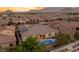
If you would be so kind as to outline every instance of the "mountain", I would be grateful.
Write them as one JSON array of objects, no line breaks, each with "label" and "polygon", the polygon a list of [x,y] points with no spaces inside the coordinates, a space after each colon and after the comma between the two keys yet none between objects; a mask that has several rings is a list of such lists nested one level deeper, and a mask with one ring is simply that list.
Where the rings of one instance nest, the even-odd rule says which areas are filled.
[{"label": "mountain", "polygon": [[28,12],[32,13],[43,12],[79,12],[79,7],[46,7],[46,8],[39,10],[31,10]]},{"label": "mountain", "polygon": [[61,10],[63,8],[59,7],[47,7],[45,8],[44,8],[40,10],[32,10],[28,11],[31,13],[40,12],[56,12]]},{"label": "mountain", "polygon": [[[35,10],[31,9],[30,11],[25,10],[27,11],[19,11],[21,12],[17,11],[16,13],[42,13],[46,12],[44,13],[49,12],[79,12],[79,7],[44,7],[44,8],[37,10],[39,9],[33,9]],[[13,11],[12,9],[11,11]]]},{"label": "mountain", "polygon": [[60,11],[65,12],[79,12],[79,7],[67,7],[65,8],[64,8]]}]

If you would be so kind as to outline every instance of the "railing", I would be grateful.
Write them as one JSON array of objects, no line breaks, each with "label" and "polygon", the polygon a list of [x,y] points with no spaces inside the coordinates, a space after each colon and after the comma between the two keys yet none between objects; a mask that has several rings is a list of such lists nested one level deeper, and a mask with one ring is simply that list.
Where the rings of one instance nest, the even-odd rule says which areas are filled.
[{"label": "railing", "polygon": [[60,48],[52,51],[50,52],[71,52],[75,50],[79,49],[79,41],[77,41],[75,42],[70,44]]}]

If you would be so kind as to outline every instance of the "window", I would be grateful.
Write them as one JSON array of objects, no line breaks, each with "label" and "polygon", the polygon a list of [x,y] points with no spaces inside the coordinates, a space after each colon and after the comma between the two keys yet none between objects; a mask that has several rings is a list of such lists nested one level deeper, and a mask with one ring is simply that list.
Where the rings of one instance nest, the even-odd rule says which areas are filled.
[{"label": "window", "polygon": [[42,35],[38,35],[38,38],[42,37],[40,36]]},{"label": "window", "polygon": [[79,28],[76,28],[76,30],[79,30]]},{"label": "window", "polygon": [[13,44],[9,44],[10,47],[13,47],[15,45]]},{"label": "window", "polygon": [[51,36],[51,33],[48,35]]}]

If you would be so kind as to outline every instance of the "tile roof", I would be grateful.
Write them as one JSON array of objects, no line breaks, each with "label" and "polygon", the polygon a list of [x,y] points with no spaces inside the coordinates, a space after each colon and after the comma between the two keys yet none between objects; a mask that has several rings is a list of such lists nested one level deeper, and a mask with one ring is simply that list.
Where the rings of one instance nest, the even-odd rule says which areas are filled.
[{"label": "tile roof", "polygon": [[[60,21],[55,23],[53,22],[51,22],[50,25],[51,26],[54,28],[59,29],[57,30],[62,31],[68,33],[73,33],[76,28],[79,27],[79,22],[75,22],[71,21],[70,22],[64,21]],[[60,29],[57,28],[58,26],[59,28]]]},{"label": "tile roof", "polygon": [[10,26],[6,26],[3,30],[0,31],[0,44],[7,43],[11,43],[16,41],[15,37],[14,33],[15,35],[15,32],[14,27]]},{"label": "tile roof", "polygon": [[0,44],[12,43],[16,41],[15,37],[13,36],[9,36],[1,34],[0,35]]},{"label": "tile roof", "polygon": [[52,28],[47,25],[35,25],[29,28],[28,29],[27,31],[22,33],[23,38],[24,37],[28,37],[32,35],[36,35],[45,34],[53,32],[57,32],[58,31]]}]

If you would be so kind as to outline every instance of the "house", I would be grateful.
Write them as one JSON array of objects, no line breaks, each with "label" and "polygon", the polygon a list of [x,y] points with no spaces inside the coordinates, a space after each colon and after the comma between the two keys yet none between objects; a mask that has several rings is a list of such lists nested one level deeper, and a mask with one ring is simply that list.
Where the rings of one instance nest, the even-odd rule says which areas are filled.
[{"label": "house", "polygon": [[19,26],[19,30],[21,31],[22,38],[24,39],[30,37],[28,36],[32,36],[37,37],[38,40],[41,40],[47,38],[53,38],[54,37],[57,32],[58,34],[58,31],[57,30],[52,28],[47,25],[42,25],[38,24],[36,25],[32,25],[28,26],[22,25],[24,26]]},{"label": "house", "polygon": [[7,49],[12,48],[14,48],[16,45],[16,40],[14,32],[15,34],[15,28],[12,26],[5,26],[4,29],[0,30],[0,48],[9,48]]},{"label": "house", "polygon": [[73,21],[68,22],[70,21],[53,21],[55,22],[50,22],[50,26],[53,28],[57,29],[59,32],[63,32],[67,34],[71,35],[72,38],[76,30],[79,30],[79,22]]}]

